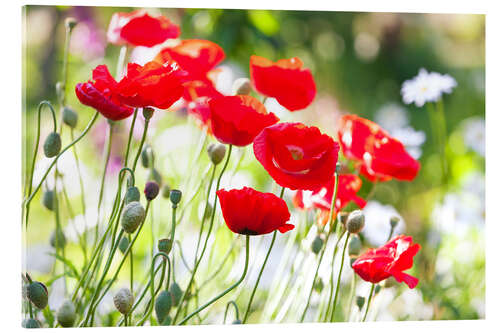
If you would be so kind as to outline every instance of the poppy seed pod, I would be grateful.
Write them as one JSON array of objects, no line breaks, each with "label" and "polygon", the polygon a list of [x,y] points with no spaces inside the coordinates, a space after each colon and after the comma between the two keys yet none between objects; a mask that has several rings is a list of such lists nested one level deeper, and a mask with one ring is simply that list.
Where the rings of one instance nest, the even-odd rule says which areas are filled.
[{"label": "poppy seed pod", "polygon": [[122,288],[115,294],[113,298],[114,304],[116,308],[120,313],[124,314],[128,314],[133,304],[134,298],[131,292],[128,288]]},{"label": "poppy seed pod", "polygon": [[360,210],[353,210],[349,215],[346,222],[346,227],[348,232],[356,234],[360,232],[363,228],[365,223],[364,219],[365,219],[363,212]]},{"label": "poppy seed pod", "polygon": [[252,90],[251,81],[247,78],[238,78],[238,79],[234,81],[232,88],[233,95],[249,95]]},{"label": "poppy seed pod", "polygon": [[155,301],[155,311],[157,319],[158,322],[161,323],[165,320],[172,307],[172,296],[170,292],[165,290],[163,290],[163,291],[159,293]]},{"label": "poppy seed pod", "polygon": [[394,229],[398,224],[400,220],[401,219],[397,216],[392,216],[390,219],[390,224],[392,229]]},{"label": "poppy seed pod", "polygon": [[54,210],[55,192],[51,190],[49,190],[43,193],[42,202],[43,206],[45,206],[48,210],[52,211]]},{"label": "poppy seed pod", "polygon": [[75,307],[73,304],[70,300],[66,300],[57,311],[57,320],[59,324],[63,327],[72,327],[74,323],[76,318]]},{"label": "poppy seed pod", "polygon": [[144,191],[145,196],[147,200],[152,200],[156,198],[159,192],[159,186],[156,182],[152,181],[150,181],[146,183]]},{"label": "poppy seed pod", "polygon": [[226,146],[222,144],[218,143],[212,143],[208,146],[207,151],[210,158],[210,159],[214,165],[218,165],[224,158],[226,151]]},{"label": "poppy seed pod", "polygon": [[172,241],[169,239],[160,239],[158,242],[158,250],[168,255],[170,252],[172,248]]},{"label": "poppy seed pod", "polygon": [[68,126],[71,128],[75,128],[77,124],[78,120],[78,114],[71,108],[67,106],[66,105],[63,109],[62,118],[63,122]]},{"label": "poppy seed pod", "polygon": [[359,311],[360,309],[360,312],[363,307],[365,302],[365,298],[361,296],[357,296],[356,299],[356,306],[357,304]]},{"label": "poppy seed pod", "polygon": [[75,27],[77,23],[76,19],[72,17],[67,17],[65,21],[65,27],[70,30],[71,30]]},{"label": "poppy seed pod", "polygon": [[118,247],[121,253],[124,254],[126,251],[129,245],[129,241],[127,237],[122,237],[119,243]]},{"label": "poppy seed pod", "polygon": [[122,227],[126,233],[133,233],[144,220],[145,218],[145,211],[142,205],[139,202],[135,201],[128,204],[125,208],[125,210],[122,216],[121,223]]},{"label": "poppy seed pod", "polygon": [[166,316],[164,320],[159,324],[162,326],[167,326],[171,325],[172,319],[170,316]]},{"label": "poppy seed pod", "polygon": [[318,254],[322,248],[324,242],[320,235],[317,235],[313,241],[311,245],[311,250],[316,254]]},{"label": "poppy seed pod", "polygon": [[35,319],[31,318],[27,318],[22,321],[22,327],[27,328],[41,328],[41,325],[39,321]]},{"label": "poppy seed pod", "polygon": [[57,229],[53,231],[50,237],[50,245],[54,248],[64,248],[66,244],[66,239],[65,235],[63,231],[59,229]]},{"label": "poppy seed pod", "polygon": [[43,147],[45,156],[49,158],[53,157],[59,154],[62,144],[60,135],[56,132],[51,132],[47,137],[44,143]]},{"label": "poppy seed pod", "polygon": [[348,251],[349,255],[359,255],[362,246],[360,238],[356,235],[352,237],[349,242],[349,246]]},{"label": "poppy seed pod", "polygon": [[48,300],[48,294],[47,289],[43,283],[35,281],[31,283],[30,283],[27,288],[27,296],[30,301],[39,309],[43,309],[47,306]]},{"label": "poppy seed pod", "polygon": [[167,184],[163,186],[162,190],[162,194],[163,198],[168,199],[170,196],[170,186]]},{"label": "poppy seed pod", "polygon": [[172,203],[172,204],[176,206],[181,200],[182,194],[182,193],[180,190],[174,189],[170,191],[170,200]]},{"label": "poppy seed pod", "polygon": [[143,110],[143,115],[146,120],[152,119],[151,118],[154,112],[154,109],[150,107],[144,107]]},{"label": "poppy seed pod", "polygon": [[242,324],[242,321],[239,319],[237,319],[233,321],[232,324],[234,325],[238,325]]},{"label": "poppy seed pod", "polygon": [[128,187],[125,196],[125,204],[128,204],[135,201],[136,202],[138,202],[140,199],[140,192],[138,188],[134,186],[130,186],[132,187]]},{"label": "poppy seed pod", "polygon": [[144,168],[148,168],[150,165],[150,158],[151,156],[153,160],[154,158],[154,154],[150,145],[148,144],[146,144],[141,152],[141,163]]},{"label": "poppy seed pod", "polygon": [[179,285],[175,282],[170,286],[170,291],[172,298],[172,302],[174,306],[178,306],[183,293]]}]

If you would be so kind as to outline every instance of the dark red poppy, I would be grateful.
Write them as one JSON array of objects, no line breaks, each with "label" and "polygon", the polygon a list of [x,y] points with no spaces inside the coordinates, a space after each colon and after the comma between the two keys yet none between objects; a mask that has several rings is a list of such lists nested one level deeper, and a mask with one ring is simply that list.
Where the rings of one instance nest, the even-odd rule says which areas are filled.
[{"label": "dark red poppy", "polygon": [[117,82],[110,74],[106,65],[99,65],[92,71],[92,79],[85,83],[78,83],[75,87],[75,93],[82,104],[92,107],[101,113],[106,118],[116,121],[124,119],[130,116],[134,111],[134,109],[122,104],[117,96],[116,91]]},{"label": "dark red poppy", "polygon": [[136,46],[140,46],[151,47],[162,43],[168,39],[173,38],[177,38],[180,34],[180,28],[163,16],[153,17],[143,10],[138,10],[128,13],[120,12],[113,14],[108,28],[107,35],[108,42],[118,45],[125,44],[130,44]]},{"label": "dark red poppy", "polygon": [[263,193],[248,187],[244,187],[241,189],[235,189],[227,191],[223,189],[217,191],[217,195],[220,201],[220,204],[224,219],[229,229],[236,233],[247,235],[260,235],[269,233],[277,230],[283,233],[293,229],[294,225],[288,223],[290,216],[287,206],[284,200],[271,193]]},{"label": "dark red poppy", "polygon": [[203,80],[206,79],[207,73],[213,69],[225,58],[224,50],[217,44],[207,40],[189,39],[191,40],[184,40],[174,47],[168,47],[160,51],[158,55],[155,57],[155,61],[162,63],[169,61],[176,61],[182,69],[189,73],[190,79],[194,80],[199,79]]},{"label": "dark red poppy", "polygon": [[343,153],[347,158],[352,159],[358,162],[360,166],[360,172],[371,181],[386,181],[393,178],[410,181],[416,177],[420,168],[419,162],[409,155],[404,146],[401,142],[391,136],[377,124],[373,122],[355,115],[346,115],[341,118],[338,134]]},{"label": "dark red poppy", "polygon": [[226,96],[209,99],[211,129],[214,135],[220,142],[237,146],[245,146],[251,143],[258,134],[266,127],[274,124],[280,120],[272,113],[268,113],[263,104],[254,97],[247,95],[238,95],[234,96]]},{"label": "dark red poppy", "polygon": [[254,153],[257,159],[276,182],[280,185],[291,189],[314,190],[322,186],[333,178],[338,157],[339,145],[329,136],[321,133],[317,127],[308,127],[301,123],[280,123],[266,128],[255,138],[253,146]]},{"label": "dark red poppy", "polygon": [[300,110],[306,108],[313,100],[316,94],[316,86],[310,70],[302,68],[303,64],[301,60],[296,57],[289,59],[282,59],[275,62],[262,57],[253,55],[250,59],[250,74],[251,80],[256,90],[260,93],[267,96],[276,98],[279,103],[290,111]]},{"label": "dark red poppy", "polygon": [[[333,178],[323,186],[313,191],[307,191],[299,190],[294,194],[293,202],[296,207],[303,209],[317,208],[322,210],[329,211],[330,209],[334,191],[335,178]],[[346,206],[349,202],[354,201],[361,209],[366,205],[366,201],[357,195],[362,185],[362,181],[358,176],[351,174],[341,174],[339,177],[339,183],[337,191],[337,195],[335,205],[335,215]]]},{"label": "dark red poppy", "polygon": [[182,96],[184,91],[183,82],[185,74],[175,63],[160,64],[153,61],[147,63],[143,66],[133,63],[128,63],[126,76],[118,83],[117,88],[120,100],[126,104],[135,107],[156,107],[160,109],[167,109]]},{"label": "dark red poppy", "polygon": [[412,290],[418,283],[419,279],[402,272],[409,269],[413,266],[413,258],[420,249],[420,245],[412,242],[412,236],[399,235],[384,245],[376,249],[370,249],[358,257],[352,266],[353,270],[364,280],[375,284],[392,276],[399,282],[405,282]]}]

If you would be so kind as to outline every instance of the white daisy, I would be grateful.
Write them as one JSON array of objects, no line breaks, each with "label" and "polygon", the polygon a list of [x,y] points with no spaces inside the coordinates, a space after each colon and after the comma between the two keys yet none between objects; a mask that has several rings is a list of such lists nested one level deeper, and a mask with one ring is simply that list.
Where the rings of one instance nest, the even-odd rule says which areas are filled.
[{"label": "white daisy", "polygon": [[416,106],[421,107],[427,102],[435,102],[439,100],[443,93],[451,93],[453,88],[457,85],[457,83],[454,78],[447,74],[444,75],[436,72],[427,72],[427,69],[421,68],[417,76],[404,82],[402,86],[401,91],[404,103],[408,104],[415,103]]}]

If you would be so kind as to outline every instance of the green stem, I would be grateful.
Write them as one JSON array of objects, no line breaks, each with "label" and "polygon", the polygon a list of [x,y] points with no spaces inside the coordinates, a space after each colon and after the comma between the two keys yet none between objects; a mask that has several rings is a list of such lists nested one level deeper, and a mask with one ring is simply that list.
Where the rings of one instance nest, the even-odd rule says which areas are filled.
[{"label": "green stem", "polygon": [[[133,260],[133,252],[131,248],[130,255],[130,290],[133,295],[133,283],[134,277]],[[131,236],[129,233],[128,238],[130,244],[131,241]]]},{"label": "green stem", "polygon": [[323,321],[326,321],[330,312],[330,307],[332,303],[333,292],[334,288],[334,264],[338,249],[338,246],[346,230],[344,229],[338,236],[338,238],[335,244],[333,256],[332,260],[332,264],[330,278],[330,290],[329,299],[328,299],[326,311],[324,315]]},{"label": "green stem", "polygon": [[223,324],[227,323],[226,322],[227,315],[230,305],[234,305],[233,306],[235,310],[235,316],[236,320],[239,320],[239,311],[236,303],[234,302],[236,301],[229,301],[226,306],[226,311],[225,309]]},{"label": "green stem", "polygon": [[239,285],[244,279],[246,275],[248,269],[249,257],[249,238],[250,238],[247,234],[246,239],[245,265],[243,272],[239,280],[237,281],[231,286],[213,298],[202,306],[198,308],[179,322],[179,326],[184,324],[191,318],[195,315],[197,314],[224,296]]},{"label": "green stem", "polygon": [[132,120],[131,126],[129,132],[124,161],[124,165],[127,166],[128,164],[128,159],[130,151],[131,143],[136,120],[138,112],[138,109],[136,108],[133,115]]},{"label": "green stem", "polygon": [[[82,175],[81,170],[79,158],[77,153],[76,146],[73,146],[72,150],[75,159],[79,181],[80,188],[81,194],[82,216],[83,216],[85,226],[85,230],[86,230],[87,226],[86,207],[85,198],[85,194]],[[87,245],[87,233],[85,232],[83,234],[83,241],[86,249]],[[71,128],[70,133],[70,137],[73,142],[74,139],[74,130],[75,129]]]},{"label": "green stem", "polygon": [[371,289],[370,290],[369,298],[368,299],[366,308],[365,313],[362,320],[364,323],[366,320],[367,316],[371,302],[374,293],[375,285],[373,282]]},{"label": "green stem", "polygon": [[150,119],[145,118],[147,119],[145,119],[144,129],[140,143],[136,156],[133,163],[132,170],[135,172],[137,164],[143,148],[147,134]]},{"label": "green stem", "polygon": [[332,312],[330,317],[330,321],[333,322],[336,308],[337,300],[340,284],[341,277],[344,263],[345,254],[348,242],[349,239],[351,234],[348,231],[347,234],[341,258],[341,264],[338,276],[333,304]]}]

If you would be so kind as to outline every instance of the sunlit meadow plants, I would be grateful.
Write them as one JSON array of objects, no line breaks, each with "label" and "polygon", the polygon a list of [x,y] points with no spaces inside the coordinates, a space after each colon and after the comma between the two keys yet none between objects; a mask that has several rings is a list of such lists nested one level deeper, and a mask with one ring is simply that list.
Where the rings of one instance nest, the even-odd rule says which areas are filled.
[{"label": "sunlit meadow plants", "polygon": [[[420,164],[401,142],[375,122],[353,114],[346,114],[339,120],[336,139],[322,132],[319,128],[298,122],[283,122],[265,107],[265,99],[272,98],[289,112],[302,112],[315,99],[318,88],[311,72],[298,57],[274,61],[257,55],[249,55],[249,77],[234,80],[232,95],[224,95],[213,83],[219,73],[218,66],[226,57],[223,49],[214,42],[200,39],[181,39],[181,29],[164,16],[151,16],[144,10],[127,13],[114,13],[109,24],[107,38],[110,44],[121,47],[114,76],[106,65],[97,65],[87,80],[72,87],[68,85],[68,47],[76,21],[70,18],[65,21],[65,48],[61,79],[56,88],[58,101],[41,101],[38,107],[33,159],[27,162],[28,176],[25,180],[22,221],[24,232],[29,234],[34,223],[54,229],[50,241],[55,259],[50,280],[39,281],[30,271],[23,271],[23,327],[51,327],[127,326],[232,323],[367,321],[374,318],[372,304],[382,289],[401,282],[412,290],[419,282],[418,276],[410,275],[414,258],[422,247],[409,236],[399,233],[400,217],[395,214],[385,219],[387,233],[375,249],[361,232],[371,222],[362,210],[373,196],[376,185],[388,181],[413,181],[420,171]],[[428,106],[433,125],[432,135],[442,152],[442,183],[447,179],[443,93],[451,93],[457,82],[449,76],[421,70],[417,77],[402,84],[403,102]],[[176,110],[187,112],[189,122],[195,121],[199,128],[192,146],[180,156],[161,150],[162,142],[153,141],[150,130],[157,117],[174,119]],[[82,179],[79,149],[101,118],[107,119],[97,134],[105,141],[102,153],[96,151],[93,162],[102,165],[98,192],[90,191]],[[253,188],[249,184],[233,185],[245,159],[256,160],[266,173],[275,193]],[[74,223],[76,204],[86,220],[85,228],[77,233],[78,253],[66,251],[69,241],[62,225]],[[140,64],[128,61],[130,48],[140,46],[151,48],[169,41],[148,63]],[[62,280],[64,300],[56,309],[48,306],[49,291],[57,280]],[[74,158],[77,178],[67,180],[59,161],[71,153]],[[55,221],[42,220],[30,212],[33,205],[43,205]],[[52,130],[46,137],[40,137],[43,112],[50,112]],[[70,201],[67,194],[67,181],[78,184],[81,202]],[[120,137],[118,172],[111,173],[111,151]],[[273,268],[267,263],[277,242],[281,244],[279,263]],[[181,166],[181,170],[164,170],[159,162],[167,159]],[[94,113],[89,122],[82,127],[78,119],[81,113]],[[86,202],[96,199],[96,215],[87,214]],[[70,106],[67,101],[68,94],[75,94],[81,104]],[[372,190],[362,198],[358,193],[364,184]],[[41,153],[51,162],[44,166],[38,165]],[[358,281],[366,281],[367,290],[357,290]],[[170,132],[167,141],[184,140]],[[261,290],[264,282],[268,285],[268,293]]]}]

